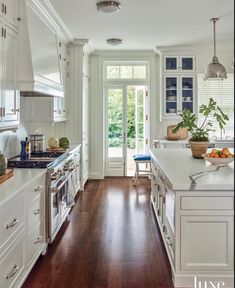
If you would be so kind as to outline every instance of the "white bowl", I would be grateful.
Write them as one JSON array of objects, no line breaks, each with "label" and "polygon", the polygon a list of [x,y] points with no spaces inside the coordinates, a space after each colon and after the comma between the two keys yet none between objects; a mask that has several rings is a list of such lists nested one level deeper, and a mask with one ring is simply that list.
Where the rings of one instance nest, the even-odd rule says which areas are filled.
[{"label": "white bowl", "polygon": [[204,154],[202,155],[204,159],[214,165],[222,166],[227,165],[235,160],[233,159],[235,158],[218,158],[208,157]]}]

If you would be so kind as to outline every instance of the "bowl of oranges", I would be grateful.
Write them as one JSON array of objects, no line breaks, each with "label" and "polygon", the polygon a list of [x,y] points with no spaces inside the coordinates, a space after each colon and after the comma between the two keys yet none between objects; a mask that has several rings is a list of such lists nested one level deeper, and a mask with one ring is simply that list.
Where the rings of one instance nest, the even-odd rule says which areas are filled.
[{"label": "bowl of oranges", "polygon": [[221,149],[223,150],[217,149],[212,149],[212,151],[208,153],[202,155],[204,159],[214,165],[227,165],[232,162],[234,161],[234,154],[231,153],[228,147],[225,147]]}]

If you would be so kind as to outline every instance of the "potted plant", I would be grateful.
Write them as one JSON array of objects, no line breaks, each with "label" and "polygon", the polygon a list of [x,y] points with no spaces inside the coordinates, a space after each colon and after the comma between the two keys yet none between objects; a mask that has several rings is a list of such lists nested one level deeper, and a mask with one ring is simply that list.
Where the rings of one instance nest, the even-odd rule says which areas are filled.
[{"label": "potted plant", "polygon": [[204,119],[202,124],[198,125],[198,120],[195,114],[189,110],[185,109],[180,115],[182,117],[182,121],[175,126],[172,131],[175,133],[182,128],[186,128],[191,134],[191,138],[189,139],[189,143],[191,148],[193,157],[196,158],[202,158],[202,154],[206,153],[208,147],[209,141],[209,131],[216,131],[212,128],[213,124],[212,119],[215,119],[221,129],[223,129],[229,119],[228,117],[221,109],[213,98],[210,98],[208,105],[203,104],[199,108],[199,113],[204,115]]}]

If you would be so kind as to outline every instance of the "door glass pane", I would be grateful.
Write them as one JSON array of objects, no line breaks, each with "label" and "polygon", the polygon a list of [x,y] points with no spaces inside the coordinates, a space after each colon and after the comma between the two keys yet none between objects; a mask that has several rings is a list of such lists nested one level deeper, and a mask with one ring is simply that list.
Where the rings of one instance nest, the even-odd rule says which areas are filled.
[{"label": "door glass pane", "polygon": [[124,79],[131,79],[132,77],[132,66],[121,66],[120,69],[121,78]]},{"label": "door glass pane", "polygon": [[121,89],[108,89],[108,157],[123,157],[123,90]]},{"label": "door glass pane", "polygon": [[107,66],[107,78],[110,79],[119,79],[120,77],[120,70],[119,68],[121,67],[117,66]]},{"label": "door glass pane", "polygon": [[133,78],[141,79],[145,79],[146,77],[146,66],[133,66]]},{"label": "door glass pane", "polygon": [[137,110],[136,117],[137,115],[136,122],[136,153],[139,154],[144,154],[144,90],[142,90],[138,89],[136,95],[137,99]]}]

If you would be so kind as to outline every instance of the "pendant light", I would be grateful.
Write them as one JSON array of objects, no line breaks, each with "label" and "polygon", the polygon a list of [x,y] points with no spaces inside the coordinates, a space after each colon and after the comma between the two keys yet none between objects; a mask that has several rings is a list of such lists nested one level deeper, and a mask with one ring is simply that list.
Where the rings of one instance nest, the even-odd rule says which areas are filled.
[{"label": "pendant light", "polygon": [[219,63],[218,59],[216,55],[216,36],[215,25],[219,18],[212,18],[211,21],[213,21],[214,40],[214,58],[213,56],[212,61],[207,67],[205,73],[205,80],[210,79],[220,79],[222,80],[227,78],[227,73],[223,65]]},{"label": "pendant light", "polygon": [[100,11],[104,12],[105,13],[113,13],[118,12],[121,8],[121,3],[118,1],[98,1],[96,5],[97,6],[97,10]]}]

